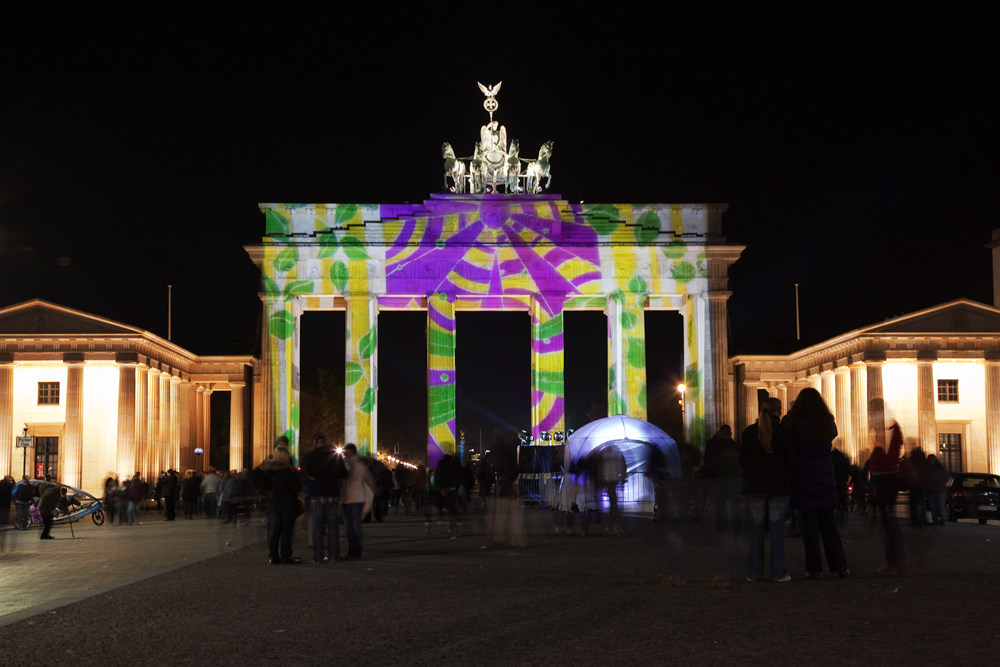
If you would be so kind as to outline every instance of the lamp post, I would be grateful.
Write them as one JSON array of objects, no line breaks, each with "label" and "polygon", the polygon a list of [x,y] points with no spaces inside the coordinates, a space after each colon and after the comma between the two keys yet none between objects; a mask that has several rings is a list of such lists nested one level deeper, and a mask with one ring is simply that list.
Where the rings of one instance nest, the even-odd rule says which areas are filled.
[{"label": "lamp post", "polygon": [[197,447],[193,450],[197,458],[197,464],[199,472],[203,471],[202,464],[202,460],[201,458],[203,454],[203,450],[201,447]]},{"label": "lamp post", "polygon": [[685,395],[686,387],[684,383],[677,384],[677,386],[680,396],[679,402],[681,410],[681,442],[685,440],[686,425],[685,418]]}]

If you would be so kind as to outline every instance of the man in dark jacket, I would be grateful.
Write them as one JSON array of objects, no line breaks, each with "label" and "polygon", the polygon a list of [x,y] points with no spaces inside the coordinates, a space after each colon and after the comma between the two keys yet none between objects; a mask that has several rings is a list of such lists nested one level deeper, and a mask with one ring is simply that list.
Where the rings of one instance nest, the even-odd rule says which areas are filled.
[{"label": "man in dark jacket", "polygon": [[739,461],[739,447],[732,438],[732,431],[729,425],[723,425],[716,434],[706,445],[704,460],[705,468],[713,494],[713,500],[715,504],[716,526],[718,534],[739,534],[741,530],[741,516],[739,495],[742,470]]},{"label": "man in dark jacket", "polygon": [[13,477],[7,475],[0,482],[0,526],[8,523],[14,483]]},{"label": "man in dark jacket", "polygon": [[175,516],[176,497],[179,492],[179,481],[174,470],[170,468],[163,480],[162,492],[165,506],[165,521],[175,521]]},{"label": "man in dark jacket", "polygon": [[50,534],[53,521],[53,514],[59,501],[60,495],[60,491],[58,486],[54,484],[49,484],[43,491],[37,505],[37,509],[43,520],[43,529],[40,536],[42,540],[54,539]]},{"label": "man in dark jacket", "polygon": [[[340,481],[346,477],[347,471],[342,456],[335,451],[321,433],[315,437],[314,447],[301,461],[303,470],[308,480],[312,482],[311,510],[312,532],[312,541],[314,553],[313,563],[334,562],[339,561]],[[324,551],[324,536],[325,528],[328,532],[328,551]]]}]

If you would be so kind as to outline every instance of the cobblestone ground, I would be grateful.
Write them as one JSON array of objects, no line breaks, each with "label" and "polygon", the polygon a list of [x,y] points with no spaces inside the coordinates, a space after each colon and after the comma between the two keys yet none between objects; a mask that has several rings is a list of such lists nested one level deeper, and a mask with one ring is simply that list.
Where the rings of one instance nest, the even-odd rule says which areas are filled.
[{"label": "cobblestone ground", "polygon": [[[730,562],[731,587],[718,589],[705,584],[716,573],[717,539],[709,524],[685,524],[682,539],[687,585],[665,586],[654,583],[663,552],[662,525],[629,525],[624,537],[555,534],[551,511],[528,510],[529,546],[523,549],[496,548],[489,536],[425,535],[423,520],[393,515],[383,524],[366,524],[365,560],[339,564],[268,565],[261,524],[243,530],[196,521],[123,528],[91,528],[80,541],[61,540],[15,547],[8,534],[2,557],[3,596],[29,585],[48,592],[51,609],[10,611],[0,637],[0,665],[302,665],[689,664],[780,665],[965,664],[994,660],[1000,649],[1000,625],[995,612],[1000,586],[1000,532],[996,525],[950,524],[945,528],[907,534],[908,574],[890,577],[876,574],[883,546],[878,531],[854,523],[841,531],[853,575],[848,581],[829,575],[817,581],[801,581],[804,559],[800,540],[788,539],[788,568],[796,580],[787,584],[744,582],[745,540],[738,540]],[[168,552],[173,543],[201,544],[201,561],[139,564],[153,548]],[[107,588],[102,592],[79,600],[79,590],[89,585]],[[307,558],[304,534],[296,534],[296,553]],[[102,547],[82,554],[76,542],[91,542]],[[53,584],[53,562],[62,564],[64,577]],[[128,575],[122,579],[101,573],[115,567]],[[248,544],[225,546],[235,534]]]}]

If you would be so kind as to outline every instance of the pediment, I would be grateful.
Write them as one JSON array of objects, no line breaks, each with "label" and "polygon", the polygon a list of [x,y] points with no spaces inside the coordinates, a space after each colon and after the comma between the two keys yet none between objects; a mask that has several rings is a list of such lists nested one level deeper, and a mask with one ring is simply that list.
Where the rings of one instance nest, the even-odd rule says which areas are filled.
[{"label": "pediment", "polygon": [[1000,333],[1000,310],[974,301],[959,300],[890,320],[880,324],[867,328],[867,332],[878,333]]},{"label": "pediment", "polygon": [[0,309],[0,335],[32,336],[121,334],[126,335],[135,335],[138,330],[103,318],[42,301],[38,300]]}]

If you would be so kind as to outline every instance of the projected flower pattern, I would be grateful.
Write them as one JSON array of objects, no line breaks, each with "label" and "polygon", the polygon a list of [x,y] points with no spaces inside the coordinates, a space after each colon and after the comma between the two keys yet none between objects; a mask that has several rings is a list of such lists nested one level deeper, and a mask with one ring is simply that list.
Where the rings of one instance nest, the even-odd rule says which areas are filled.
[{"label": "projected flower pattern", "polygon": [[[482,308],[529,311],[532,319],[532,422],[536,435],[541,431],[565,430],[563,362],[564,310],[599,309],[608,311],[608,412],[646,418],[644,307],[647,295],[683,294],[693,281],[707,277],[707,262],[701,247],[683,245],[681,207],[669,207],[665,223],[656,209],[629,205],[571,205],[554,201],[452,199],[427,202],[427,208],[411,206],[323,205],[263,205],[267,226],[262,281],[268,312],[271,392],[274,402],[276,434],[285,433],[293,443],[298,443],[298,308],[345,308],[348,312],[346,376],[348,411],[346,438],[371,451],[376,395],[374,358],[377,347],[376,307],[426,310],[428,314],[428,416],[430,464],[455,448],[455,310]],[[697,392],[700,371],[693,325],[688,328],[689,363],[686,377],[689,401],[701,405]]]}]

